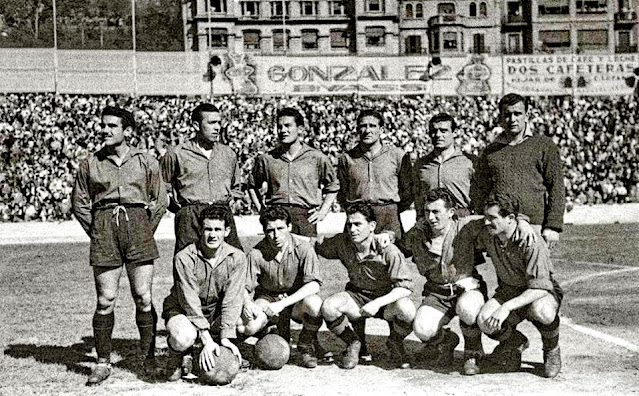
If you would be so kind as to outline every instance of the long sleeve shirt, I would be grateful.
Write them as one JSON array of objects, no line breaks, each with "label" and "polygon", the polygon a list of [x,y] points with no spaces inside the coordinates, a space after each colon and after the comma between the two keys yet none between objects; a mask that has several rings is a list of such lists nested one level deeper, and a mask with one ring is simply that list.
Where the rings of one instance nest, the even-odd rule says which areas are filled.
[{"label": "long sleeve shirt", "polygon": [[425,195],[430,191],[437,188],[446,188],[452,193],[459,208],[471,209],[471,205],[470,190],[475,178],[475,164],[477,160],[475,156],[455,150],[452,156],[440,162],[434,152],[418,159],[413,168],[413,180],[412,182],[415,207],[418,217],[422,217],[424,214]]},{"label": "long sleeve shirt", "polygon": [[486,148],[479,161],[477,172],[477,185],[476,196],[472,201],[477,203],[476,208],[482,209],[490,193],[507,194],[519,201],[519,212],[529,216],[531,224],[538,224],[545,228],[561,231],[563,227],[563,218],[565,203],[565,195],[563,179],[563,172],[558,148],[548,137],[529,132],[523,140],[515,145],[499,138]]},{"label": "long sleeve shirt", "polygon": [[193,139],[167,152],[160,160],[163,179],[168,185],[168,190],[173,192],[174,199],[179,206],[201,203],[226,203],[233,197],[242,197],[240,168],[235,152],[229,147],[220,143],[216,143],[209,158],[203,153]]},{"label": "long sleeve shirt", "polygon": [[314,281],[321,285],[320,265],[318,257],[311,244],[291,235],[290,245],[279,262],[276,257],[279,251],[272,248],[265,238],[257,244],[248,255],[248,267],[246,288],[249,293],[254,291],[280,294],[296,292],[304,285]]},{"label": "long sleeve shirt", "polygon": [[265,181],[267,183],[266,204],[277,204],[295,205],[304,208],[313,208],[321,205],[323,200],[322,194],[337,193],[340,187],[336,173],[328,157],[319,151],[304,144],[296,157],[291,160],[286,156],[284,150],[279,147],[268,153],[257,156],[249,183],[249,187],[253,189],[260,189]]},{"label": "long sleeve shirt", "polygon": [[401,210],[410,205],[412,168],[409,156],[405,155],[403,151],[395,146],[383,145],[381,149],[371,157],[358,146],[353,149],[341,155],[338,162],[338,176],[340,184],[340,190],[338,194],[338,200],[342,206],[350,203],[359,202],[382,205],[395,203],[400,204]]},{"label": "long sleeve shirt", "polygon": [[80,163],[72,195],[72,211],[84,230],[90,236],[94,208],[109,205],[135,205],[146,206],[150,214],[150,221],[154,231],[157,227],[167,207],[167,199],[157,160],[150,155],[131,147],[122,160],[121,166],[117,164],[115,157],[108,155],[104,149],[92,154]]},{"label": "long sleeve shirt", "polygon": [[247,262],[245,254],[241,251],[223,242],[218,251],[216,260],[205,258],[195,243],[191,244],[176,254],[174,258],[173,267],[174,284],[164,304],[164,309],[177,309],[185,315],[197,329],[203,330],[209,329],[212,322],[220,315],[220,338],[236,338],[236,325],[241,313],[247,268]]},{"label": "long sleeve shirt", "polygon": [[315,246],[317,253],[328,259],[339,259],[347,270],[350,283],[357,288],[374,293],[376,298],[388,294],[393,288],[400,287],[413,291],[414,284],[411,272],[402,253],[395,245],[390,245],[379,252],[371,246],[370,254],[360,259],[356,248],[347,234],[341,233],[325,240]]}]

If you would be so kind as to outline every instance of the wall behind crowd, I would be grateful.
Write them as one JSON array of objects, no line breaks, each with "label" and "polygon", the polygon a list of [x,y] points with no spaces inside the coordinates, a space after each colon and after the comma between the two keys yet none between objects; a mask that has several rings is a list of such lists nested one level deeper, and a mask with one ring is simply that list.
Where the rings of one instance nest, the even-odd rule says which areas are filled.
[{"label": "wall behind crowd", "polygon": [[[159,157],[172,145],[176,145],[190,138],[194,133],[189,114],[200,100],[174,97],[80,96],[45,94],[11,94],[0,97],[0,217],[2,221],[40,220],[45,221],[70,219],[70,196],[79,161],[99,146],[98,124],[101,109],[108,105],[119,105],[134,112],[138,126],[131,143]],[[255,156],[273,148],[277,142],[273,131],[273,117],[279,107],[291,105],[299,108],[307,115],[308,131],[305,138],[307,143],[323,151],[336,163],[338,154],[356,144],[355,122],[358,111],[363,108],[372,107],[382,111],[387,123],[387,132],[383,137],[384,141],[402,148],[415,159],[432,148],[427,132],[427,119],[439,112],[449,112],[459,121],[458,145],[466,152],[477,154],[498,134],[497,121],[498,111],[496,98],[433,97],[429,98],[390,97],[262,98],[226,97],[215,100],[224,115],[226,140],[238,155],[242,169],[242,182],[245,186]],[[531,120],[535,129],[551,137],[560,148],[564,167],[566,192],[569,201],[579,204],[639,202],[639,167],[637,152],[639,133],[637,101],[622,98],[582,97],[561,99],[533,99],[531,107]],[[250,202],[247,195],[233,204],[236,214],[251,214]]]}]

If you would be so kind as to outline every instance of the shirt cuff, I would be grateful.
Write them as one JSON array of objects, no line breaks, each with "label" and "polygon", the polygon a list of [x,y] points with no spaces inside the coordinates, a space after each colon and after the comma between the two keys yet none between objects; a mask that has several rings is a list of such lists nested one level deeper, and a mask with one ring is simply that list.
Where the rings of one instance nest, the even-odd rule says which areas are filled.
[{"label": "shirt cuff", "polygon": [[551,291],[554,289],[554,285],[550,279],[533,279],[528,282],[528,287],[531,289],[539,289],[544,290]]}]

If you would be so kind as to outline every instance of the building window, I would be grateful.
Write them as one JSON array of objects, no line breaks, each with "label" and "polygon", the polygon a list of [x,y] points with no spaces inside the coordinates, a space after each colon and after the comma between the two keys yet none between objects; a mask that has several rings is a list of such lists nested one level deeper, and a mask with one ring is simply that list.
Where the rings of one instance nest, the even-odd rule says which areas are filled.
[{"label": "building window", "polygon": [[471,2],[469,8],[469,16],[472,17],[476,17],[477,15],[477,8],[476,4],[477,3]]},{"label": "building window", "polygon": [[383,12],[384,10],[384,0],[367,0],[367,11],[370,12]]},{"label": "building window", "polygon": [[481,2],[479,8],[479,16],[482,17],[487,17],[487,5],[485,2]]},{"label": "building window", "polygon": [[[284,14],[287,18],[290,16],[289,11],[289,3],[287,0],[286,2],[278,1],[272,1],[270,2],[271,8],[271,17],[274,19],[281,19],[283,15]],[[284,3],[285,8],[283,11],[282,7],[283,3]]]},{"label": "building window", "polygon": [[317,11],[317,3],[318,2],[310,0],[312,1],[301,1],[300,4],[300,9],[301,15],[305,16],[309,16],[316,15]]},{"label": "building window", "polygon": [[369,47],[383,47],[385,44],[385,27],[368,27],[365,29],[366,35],[366,45]]},{"label": "building window", "polygon": [[210,0],[205,3],[206,12],[208,13],[210,8],[210,13],[222,13],[226,12],[226,0]]},{"label": "building window", "polygon": [[213,48],[227,48],[227,29],[215,28],[211,29],[207,29],[207,43],[208,47]]},{"label": "building window", "polygon": [[417,35],[412,35],[405,38],[405,48],[406,46],[405,53],[408,54],[421,54],[422,50],[421,43],[421,36]]},{"label": "building window", "polygon": [[334,29],[330,31],[330,36],[331,48],[348,48],[348,36],[346,30],[342,29]]},{"label": "building window", "polygon": [[245,1],[241,2],[241,8],[242,16],[250,18],[259,18],[259,2],[257,1]]},{"label": "building window", "polygon": [[522,49],[522,38],[521,34],[517,33],[513,33],[515,34],[508,34],[508,45],[507,52],[511,54],[519,54],[523,52]]},{"label": "building window", "polygon": [[420,3],[419,2],[416,6],[416,8],[415,17],[420,19],[424,17],[423,10],[423,5]]},{"label": "building window", "polygon": [[273,30],[273,51],[286,51],[290,46],[290,31],[286,29],[286,37],[284,37],[284,31],[281,29],[277,30]]},{"label": "building window", "polygon": [[473,37],[473,52],[476,53],[483,53],[488,52],[487,49],[484,45],[484,34],[474,34]]},{"label": "building window", "polygon": [[538,7],[539,14],[542,16],[547,15],[569,15],[569,7],[568,0],[544,0],[539,2]]},{"label": "building window", "polygon": [[413,9],[413,5],[409,3],[410,4],[406,4],[405,11],[405,15],[406,19],[412,19],[414,18]]},{"label": "building window", "polygon": [[329,4],[329,11],[330,15],[344,15],[344,5],[343,1],[330,1]]},{"label": "building window", "polygon": [[556,31],[539,31],[539,40],[542,44],[542,50],[548,49],[549,50],[570,48],[571,44],[570,37],[570,31],[568,30]]},{"label": "building window", "polygon": [[607,0],[576,0],[576,12],[579,14],[596,14],[607,13],[608,8],[607,4]]},{"label": "building window", "polygon": [[306,29],[301,31],[302,45],[302,50],[316,50],[318,47],[318,30],[306,30]]},{"label": "building window", "polygon": [[443,33],[442,34],[442,39],[443,49],[445,50],[454,51],[458,50],[458,47],[457,32],[445,32]]},{"label": "building window", "polygon": [[243,35],[243,37],[244,49],[251,50],[261,49],[260,48],[260,32],[258,31],[245,31]]},{"label": "building window", "polygon": [[439,4],[438,5],[438,14],[441,15],[451,14],[454,15],[455,13],[455,4],[453,3],[441,3]]},{"label": "building window", "polygon": [[604,49],[608,47],[608,30],[579,30],[577,33],[578,45],[579,49],[584,50],[600,49]]}]

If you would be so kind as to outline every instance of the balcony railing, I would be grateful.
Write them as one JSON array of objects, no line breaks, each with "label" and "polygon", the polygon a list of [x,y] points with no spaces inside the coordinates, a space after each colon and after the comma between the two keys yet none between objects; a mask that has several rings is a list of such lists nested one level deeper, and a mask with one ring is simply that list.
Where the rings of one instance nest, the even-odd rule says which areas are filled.
[{"label": "balcony railing", "polygon": [[616,46],[615,48],[615,52],[618,53],[636,53],[638,49],[638,47],[635,43],[635,45],[628,45]]},{"label": "balcony railing", "polygon": [[503,17],[503,23],[506,24],[525,24],[526,22],[523,15],[507,15]]},{"label": "balcony railing", "polygon": [[472,54],[476,54],[477,53],[481,54],[486,53],[490,53],[491,51],[491,50],[490,46],[481,46],[477,47],[473,46],[468,52]]},{"label": "balcony railing", "polygon": [[620,12],[615,13],[615,23],[633,23],[637,21],[637,12],[633,11],[624,11]]},{"label": "balcony railing", "polygon": [[456,23],[458,16],[455,14],[439,14],[430,18],[429,18],[428,22],[429,26],[432,26],[448,24],[452,24]]}]

